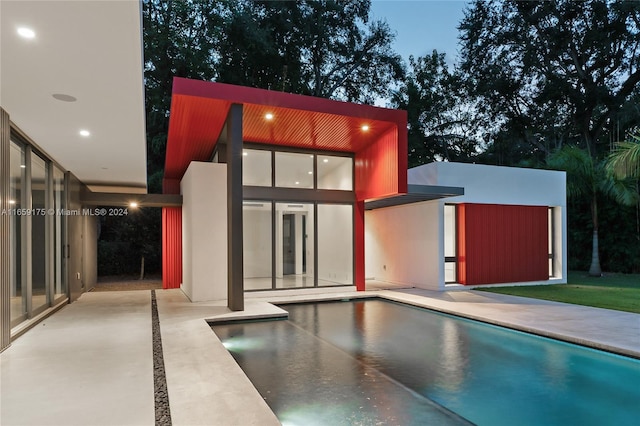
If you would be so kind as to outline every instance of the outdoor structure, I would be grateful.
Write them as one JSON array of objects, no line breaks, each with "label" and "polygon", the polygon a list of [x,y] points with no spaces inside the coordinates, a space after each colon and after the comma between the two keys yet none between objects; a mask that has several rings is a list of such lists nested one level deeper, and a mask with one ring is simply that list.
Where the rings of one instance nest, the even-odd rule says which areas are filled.
[{"label": "outdoor structure", "polygon": [[409,185],[429,185],[463,187],[464,195],[433,201],[367,211],[365,216],[366,230],[366,273],[368,278],[434,290],[441,290],[489,284],[543,284],[566,283],[567,268],[565,172],[457,163],[439,162],[413,168],[408,171]]},{"label": "outdoor structure", "polygon": [[364,291],[367,278],[437,290],[464,286],[506,283],[566,283],[566,221],[565,176],[562,172],[444,163],[431,164],[407,171],[407,112],[253,88],[176,78],[174,82],[165,169],[164,193],[183,195],[183,206],[163,209],[163,276],[165,288],[181,288],[192,301],[227,299],[230,309],[243,310],[243,291],[350,285]]},{"label": "outdoor structure", "polygon": [[141,15],[139,2],[4,2],[0,3],[0,79],[0,350],[6,348],[11,340],[57,309],[92,288],[96,281],[98,219],[102,212],[94,210],[96,206],[126,206],[129,201],[142,202],[151,196],[146,194],[146,160]]}]

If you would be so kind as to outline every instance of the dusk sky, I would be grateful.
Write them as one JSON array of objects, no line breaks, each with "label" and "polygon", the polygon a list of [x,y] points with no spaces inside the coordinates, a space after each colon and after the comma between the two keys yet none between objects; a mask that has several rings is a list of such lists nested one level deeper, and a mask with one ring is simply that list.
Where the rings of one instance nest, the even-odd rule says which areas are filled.
[{"label": "dusk sky", "polygon": [[451,64],[455,61],[458,39],[457,25],[463,16],[463,10],[470,2],[455,0],[372,0],[371,13],[374,19],[386,19],[392,30],[397,33],[394,48],[408,63],[408,55],[421,56],[430,53],[434,49],[447,54],[447,62]]}]

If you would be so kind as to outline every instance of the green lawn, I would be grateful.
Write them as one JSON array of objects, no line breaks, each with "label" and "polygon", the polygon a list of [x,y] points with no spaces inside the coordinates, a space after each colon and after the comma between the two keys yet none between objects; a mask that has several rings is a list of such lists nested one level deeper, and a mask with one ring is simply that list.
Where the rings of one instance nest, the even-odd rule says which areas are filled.
[{"label": "green lawn", "polygon": [[484,291],[549,300],[610,309],[636,313],[640,313],[640,274],[606,274],[602,277],[597,278],[588,276],[586,272],[571,271],[568,275],[568,284],[502,287],[480,289]]}]

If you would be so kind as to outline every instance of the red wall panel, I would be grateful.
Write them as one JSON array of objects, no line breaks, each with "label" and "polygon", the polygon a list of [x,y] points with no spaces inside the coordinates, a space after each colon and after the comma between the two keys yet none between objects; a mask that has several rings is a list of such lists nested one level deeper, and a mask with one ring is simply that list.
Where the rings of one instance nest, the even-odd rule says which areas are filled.
[{"label": "red wall panel", "polygon": [[162,228],[163,272],[163,289],[179,288],[182,280],[182,211],[181,207],[164,207],[162,210]]},{"label": "red wall panel", "polygon": [[467,285],[535,281],[543,281],[548,279],[548,208],[544,206],[521,206],[478,204],[460,204],[458,210],[458,282]]},{"label": "red wall panel", "polygon": [[356,153],[355,160],[355,188],[357,200],[361,201],[393,195],[400,193],[406,193],[407,189],[406,154],[406,141],[403,148],[401,130],[395,127],[382,134],[376,142]]},{"label": "red wall panel", "polygon": [[354,279],[357,291],[365,291],[365,238],[364,234],[365,230],[364,221],[365,214],[364,201],[357,201],[354,207],[355,239],[354,243],[355,249],[355,279]]}]

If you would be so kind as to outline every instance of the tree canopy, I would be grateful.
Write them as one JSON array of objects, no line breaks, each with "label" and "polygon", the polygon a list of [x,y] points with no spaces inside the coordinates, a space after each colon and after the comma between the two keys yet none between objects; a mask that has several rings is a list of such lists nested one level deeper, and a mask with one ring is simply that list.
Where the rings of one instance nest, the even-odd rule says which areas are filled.
[{"label": "tree canopy", "polygon": [[482,101],[482,110],[488,114],[489,120],[499,123],[530,146],[532,153],[541,152],[545,155],[567,142],[577,143],[595,158],[599,153],[597,142],[608,124],[630,99],[640,80],[640,2],[592,0],[580,2],[568,0],[539,1],[493,0],[476,0],[467,11],[459,27],[461,43],[461,69],[465,74],[469,92]]}]

